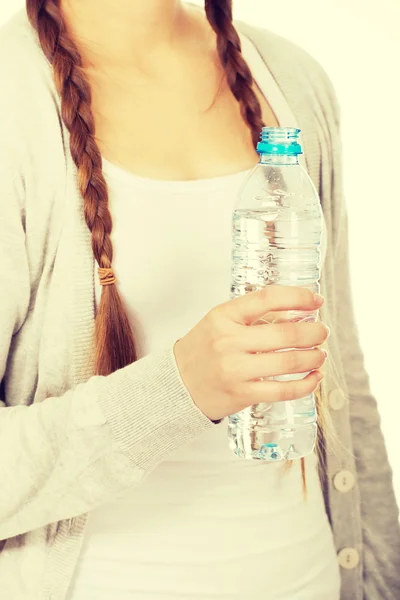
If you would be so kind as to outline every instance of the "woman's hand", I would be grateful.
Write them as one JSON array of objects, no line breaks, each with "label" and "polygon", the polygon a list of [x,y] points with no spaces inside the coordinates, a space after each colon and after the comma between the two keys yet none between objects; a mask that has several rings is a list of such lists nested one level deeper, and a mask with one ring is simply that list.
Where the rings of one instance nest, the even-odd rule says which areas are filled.
[{"label": "woman's hand", "polygon": [[[316,389],[323,375],[318,369],[325,363],[326,352],[317,347],[327,339],[330,330],[320,321],[258,325],[249,326],[270,311],[300,310],[315,311],[323,304],[323,298],[316,299],[311,291],[302,287],[272,285],[219,305],[213,309],[191,330],[175,344],[174,351],[177,364],[183,381],[194,402],[209,419],[217,420],[240,411],[253,404],[290,400],[305,397]],[[285,382],[273,381],[260,381],[260,378],[312,371],[304,379]],[[289,350],[280,353],[273,351],[288,348],[314,348],[307,350]]]}]

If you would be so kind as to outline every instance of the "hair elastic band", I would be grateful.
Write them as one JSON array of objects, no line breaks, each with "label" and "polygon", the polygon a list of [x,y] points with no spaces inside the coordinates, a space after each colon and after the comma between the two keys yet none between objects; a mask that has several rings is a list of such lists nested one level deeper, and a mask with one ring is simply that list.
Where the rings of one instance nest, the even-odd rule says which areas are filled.
[{"label": "hair elastic band", "polygon": [[116,282],[116,278],[115,276],[112,268],[99,268],[98,271],[99,278],[101,286],[106,286],[114,284]]}]

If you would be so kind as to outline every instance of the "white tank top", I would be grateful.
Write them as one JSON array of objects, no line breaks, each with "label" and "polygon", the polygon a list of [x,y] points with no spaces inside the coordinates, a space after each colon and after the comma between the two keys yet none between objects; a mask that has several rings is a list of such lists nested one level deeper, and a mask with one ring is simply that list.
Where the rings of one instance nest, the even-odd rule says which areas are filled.
[{"label": "white tank top", "polygon": [[[140,485],[121,498],[90,513],[82,549],[68,598],[72,600],[251,600],[339,600],[339,571],[331,532],[325,511],[314,454],[306,459],[308,497],[304,501],[299,460],[286,474],[283,463],[273,464],[239,459],[227,448],[227,420],[171,454]],[[166,348],[190,329],[214,306],[227,300],[230,284],[231,238],[231,215],[238,189],[248,172],[197,181],[159,181],[138,177],[104,161],[104,170],[110,189],[110,202],[113,219],[114,269],[136,333],[139,356]],[[281,126],[298,126],[280,90],[251,42],[242,37],[243,51],[259,87],[270,103]],[[100,287],[96,282],[96,302],[100,296]]]}]

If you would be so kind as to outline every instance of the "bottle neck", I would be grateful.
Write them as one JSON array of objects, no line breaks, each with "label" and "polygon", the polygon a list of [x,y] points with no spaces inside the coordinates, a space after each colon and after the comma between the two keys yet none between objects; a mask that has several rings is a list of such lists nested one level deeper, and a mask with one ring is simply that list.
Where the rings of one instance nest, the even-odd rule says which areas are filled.
[{"label": "bottle neck", "polygon": [[261,164],[278,166],[287,165],[299,165],[299,159],[298,155],[285,155],[263,154],[261,152],[259,162]]}]

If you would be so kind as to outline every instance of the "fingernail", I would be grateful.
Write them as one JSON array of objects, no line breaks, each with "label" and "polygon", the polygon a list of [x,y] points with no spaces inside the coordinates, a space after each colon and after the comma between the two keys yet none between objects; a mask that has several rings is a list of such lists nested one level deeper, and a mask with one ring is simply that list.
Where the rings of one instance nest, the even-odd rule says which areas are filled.
[{"label": "fingernail", "polygon": [[324,376],[323,373],[319,372],[317,372],[316,375],[317,380],[320,381],[322,380]]},{"label": "fingernail", "polygon": [[325,361],[328,357],[328,353],[324,348],[323,351],[325,355]]},{"label": "fingernail", "polygon": [[324,298],[321,294],[317,293],[314,293],[314,299],[315,303],[316,303],[320,304],[324,299]]}]

